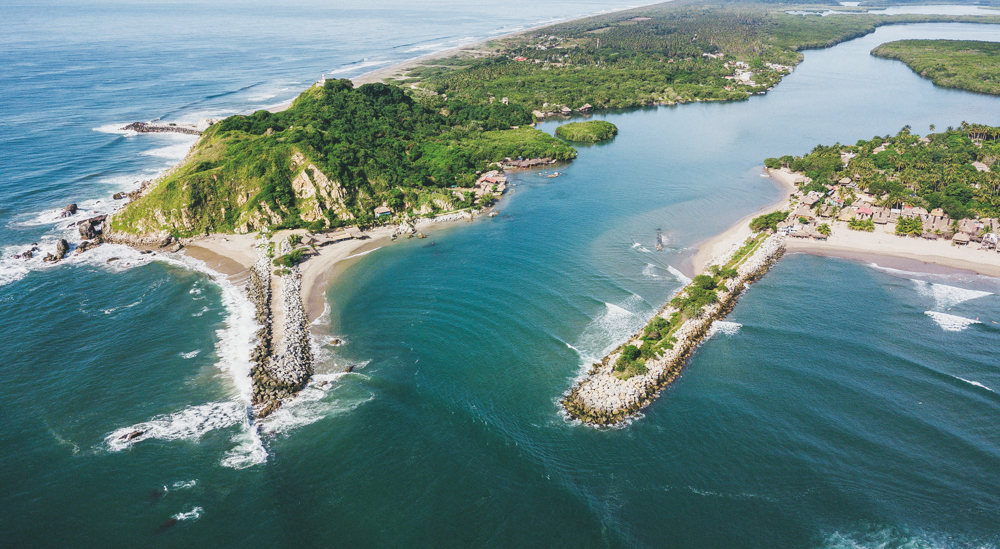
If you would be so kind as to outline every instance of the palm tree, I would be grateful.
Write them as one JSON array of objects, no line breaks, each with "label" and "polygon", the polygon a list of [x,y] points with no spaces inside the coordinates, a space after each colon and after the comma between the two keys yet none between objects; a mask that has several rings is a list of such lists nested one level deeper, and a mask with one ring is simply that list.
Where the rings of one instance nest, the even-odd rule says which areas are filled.
[{"label": "palm tree", "polygon": [[934,132],[935,130],[935,126],[934,124],[930,124],[929,128],[930,132]]}]

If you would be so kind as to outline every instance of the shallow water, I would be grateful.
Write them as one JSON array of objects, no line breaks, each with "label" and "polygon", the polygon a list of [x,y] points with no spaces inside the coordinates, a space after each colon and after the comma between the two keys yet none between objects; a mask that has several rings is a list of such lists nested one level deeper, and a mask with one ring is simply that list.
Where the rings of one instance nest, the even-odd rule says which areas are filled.
[{"label": "shallow water", "polygon": [[[681,264],[692,246],[779,197],[773,182],[758,175],[763,157],[806,153],[814,144],[894,133],[906,123],[922,134],[928,124],[1000,123],[999,99],[936,88],[897,62],[873,58],[866,53],[882,42],[903,38],[999,39],[1000,31],[980,25],[913,25],[888,28],[828,50],[806,52],[806,60],[771,93],[738,104],[701,104],[600,115],[621,129],[613,143],[589,147],[555,179],[524,172],[496,218],[435,229],[429,240],[397,242],[356,259],[331,291],[327,329],[349,340],[347,347],[322,347],[319,383],[264,424],[262,440],[248,433],[239,370],[246,367],[240,343],[253,328],[230,288],[182,263],[150,262],[121,248],[107,248],[52,269],[0,261],[0,340],[3,411],[0,536],[13,546],[402,546],[955,547],[997,545],[999,445],[993,419],[1000,408],[997,342],[1000,282],[982,276],[920,275],[843,260],[791,254],[749,292],[672,387],[627,429],[595,430],[563,420],[556,402],[584,367],[641,325],[682,283]],[[102,7],[7,8],[0,45],[16,70],[0,74],[5,100],[0,139],[7,160],[0,187],[0,247],[51,246],[59,232],[51,210],[73,200],[98,212],[116,191],[177,161],[191,138],[105,133],[115,123],[162,117],[182,121],[280,103],[324,72],[347,76],[442,44],[567,14],[568,4],[460,7],[442,3],[414,10],[311,6],[309,16],[266,8]],[[654,252],[656,228],[665,232],[666,252]],[[133,445],[118,442],[134,429],[145,431]],[[607,2],[573,10],[594,11],[615,5]]]}]

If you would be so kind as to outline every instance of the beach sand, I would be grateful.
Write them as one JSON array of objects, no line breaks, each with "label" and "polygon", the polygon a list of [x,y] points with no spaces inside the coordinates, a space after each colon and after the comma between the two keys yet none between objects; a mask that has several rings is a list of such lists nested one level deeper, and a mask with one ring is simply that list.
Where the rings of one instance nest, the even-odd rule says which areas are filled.
[{"label": "beach sand", "polygon": [[712,259],[722,254],[738,243],[744,242],[752,232],[749,227],[749,223],[753,218],[783,209],[787,209],[791,195],[797,189],[792,182],[793,175],[782,171],[767,169],[769,176],[785,190],[784,197],[780,199],[767,208],[745,217],[724,232],[698,245],[698,250],[691,259],[693,274],[701,274]]},{"label": "beach sand", "polygon": [[[894,231],[894,225],[877,225],[874,233],[849,230],[846,222],[835,221],[829,223],[833,231],[827,241],[788,237],[786,241],[786,251],[851,259],[903,270],[937,273],[973,272],[989,276],[1000,277],[1000,255],[995,251],[979,250],[979,243],[971,243],[967,246],[954,246],[950,240],[929,240],[913,237],[905,238],[886,231],[887,227]],[[790,198],[795,189],[792,179],[795,175],[784,171],[768,169],[769,175],[787,190],[786,196],[771,208],[746,217],[721,234],[706,241],[698,246],[698,250],[692,259],[694,274],[700,274],[713,258],[725,252],[750,234],[749,221],[754,217],[782,209],[787,209]]]},{"label": "beach sand", "polygon": [[940,272],[933,269],[932,265],[974,272],[989,276],[1000,277],[1000,255],[995,251],[980,250],[978,242],[964,246],[956,246],[947,240],[937,240],[931,241],[916,237],[907,238],[884,232],[885,225],[877,225],[874,233],[850,230],[843,221],[830,224],[834,231],[827,241],[790,238],[786,239],[786,249],[790,252],[801,252],[873,262],[883,266],[898,268],[883,258],[891,257],[910,260],[904,269],[925,272]]}]

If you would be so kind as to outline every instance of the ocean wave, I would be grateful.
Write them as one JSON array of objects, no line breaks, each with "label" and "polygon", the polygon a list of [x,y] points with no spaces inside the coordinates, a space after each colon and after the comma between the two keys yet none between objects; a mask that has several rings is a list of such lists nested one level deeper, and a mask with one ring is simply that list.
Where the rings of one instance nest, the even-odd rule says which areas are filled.
[{"label": "ocean wave", "polygon": [[194,506],[191,511],[187,512],[183,512],[173,515],[173,518],[178,521],[191,520],[196,520],[200,518],[203,512],[203,507]]},{"label": "ocean wave", "polygon": [[191,136],[180,134],[172,134],[183,137],[183,141],[178,143],[141,152],[140,154],[144,156],[149,156],[167,159],[173,161],[178,161],[184,158],[197,140],[197,136]]},{"label": "ocean wave", "polygon": [[340,372],[341,373],[315,374],[307,386],[294,397],[284,402],[280,408],[259,423],[259,430],[269,436],[287,433],[298,428],[311,424],[330,416],[351,411],[375,398],[373,394],[346,396],[339,398],[332,398],[329,394],[333,389],[344,387],[336,381],[346,376],[363,374]]},{"label": "ocean wave", "polygon": [[994,390],[987,386],[981,383],[963,378],[958,376],[953,376],[953,377],[971,385],[976,386],[991,392],[995,392]]},{"label": "ocean wave", "polygon": [[114,124],[109,124],[100,126],[96,128],[92,128],[93,131],[110,134],[118,134],[126,137],[130,137],[138,135],[138,132],[131,130],[124,130],[123,127],[130,123],[116,123]]},{"label": "ocean wave", "polygon": [[189,352],[182,352],[178,355],[185,359],[189,359],[194,358],[200,354],[201,350],[199,349],[200,350],[196,350]]},{"label": "ocean wave", "polygon": [[945,549],[955,547],[966,547],[979,546],[988,547],[993,545],[982,545],[950,535],[941,534],[915,533],[897,527],[873,526],[851,531],[837,531],[825,538],[818,546],[823,549],[888,549],[892,548],[905,549]]},{"label": "ocean wave", "polygon": [[222,466],[237,469],[243,469],[267,462],[268,452],[264,447],[257,428],[252,428],[248,425],[234,436],[232,440],[237,445],[227,452],[221,462]]},{"label": "ocean wave", "polygon": [[375,251],[382,248],[380,246],[373,249],[354,254],[346,257],[343,259],[350,259],[360,257],[366,255]]},{"label": "ocean wave", "polygon": [[619,304],[604,302],[605,308],[584,329],[577,341],[575,347],[582,356],[604,356],[645,325],[644,316],[639,314],[640,304],[644,302],[640,296],[634,294]]},{"label": "ocean wave", "polygon": [[926,298],[934,299],[937,307],[943,309],[947,309],[959,304],[970,300],[992,295],[991,292],[972,290],[942,284],[913,279],[917,293]]},{"label": "ocean wave", "polygon": [[404,50],[404,53],[410,53],[420,51],[425,51],[440,48],[446,47],[448,44],[443,42],[441,43],[432,44],[416,46],[410,49]]},{"label": "ocean wave", "polygon": [[686,276],[677,269],[672,266],[668,266],[667,269],[674,277],[684,285],[690,284],[692,280]]},{"label": "ocean wave", "polygon": [[105,443],[110,451],[120,451],[126,449],[139,442],[150,439],[171,440],[197,440],[209,432],[234,426],[246,421],[248,414],[245,402],[231,401],[224,401],[191,406],[173,414],[159,416],[147,421],[116,430],[106,436]]},{"label": "ocean wave", "polygon": [[193,488],[197,483],[196,479],[186,481],[177,481],[172,484],[172,488],[176,490],[180,490]]},{"label": "ocean wave", "polygon": [[391,63],[391,60],[374,61],[370,61],[366,60],[343,66],[330,71],[329,74],[333,75],[340,74],[357,70],[372,67],[384,65]]},{"label": "ocean wave", "polygon": [[659,278],[659,275],[656,274],[656,267],[653,263],[649,263],[642,269],[642,274],[645,276],[655,278]]},{"label": "ocean wave", "polygon": [[740,331],[742,324],[734,322],[715,320],[712,324],[709,330],[708,337],[710,338],[719,333],[729,336],[735,335]]},{"label": "ocean wave", "polygon": [[935,311],[925,311],[925,314],[933,319],[944,331],[959,332],[963,331],[973,324],[980,324],[980,321]]}]

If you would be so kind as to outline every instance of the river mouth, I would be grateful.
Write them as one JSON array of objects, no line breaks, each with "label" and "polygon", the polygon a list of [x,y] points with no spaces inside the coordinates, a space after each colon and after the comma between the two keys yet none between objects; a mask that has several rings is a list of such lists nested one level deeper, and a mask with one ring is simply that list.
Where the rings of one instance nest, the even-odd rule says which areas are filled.
[{"label": "river mouth", "polygon": [[[558,179],[520,172],[517,191],[499,204],[497,217],[436,232],[429,242],[405,239],[354,259],[328,294],[331,321],[349,344],[325,349],[318,377],[336,388],[310,387],[297,415],[277,415],[261,441],[245,436],[234,384],[217,371],[216,333],[228,319],[222,292],[206,275],[157,264],[113,274],[104,264],[32,272],[0,288],[0,317],[14,338],[3,338],[6,417],[12,426],[5,440],[5,539],[106,539],[141,545],[184,543],[224,546],[249,536],[268,545],[510,545],[715,546],[996,545],[993,477],[1000,455],[991,426],[998,409],[995,346],[1000,311],[995,280],[947,272],[932,278],[878,269],[856,261],[791,254],[749,290],[728,319],[735,324],[709,338],[676,383],[628,429],[597,431],[566,422],[558,413],[558,399],[581,369],[638,330],[684,281],[681,259],[696,244],[776,199],[781,191],[759,174],[763,157],[806,152],[814,145],[894,133],[907,123],[924,134],[928,125],[1000,124],[998,99],[935,88],[900,63],[871,58],[867,52],[880,43],[903,38],[997,39],[995,32],[978,25],[893,26],[830,49],[805,52],[805,61],[770,93],[740,103],[703,104],[594,115],[614,122],[622,131],[609,145],[586,148]],[[196,422],[187,438],[150,438],[125,450],[107,451],[105,436],[143,422],[164,430],[183,411],[182,420],[218,411],[223,422]],[[42,516],[76,517],[70,526],[42,526]],[[357,372],[336,374],[332,364],[359,364]],[[662,253],[655,250],[657,229],[664,235]],[[173,516],[177,525],[155,534]],[[258,442],[270,457],[258,461]]]}]

